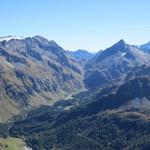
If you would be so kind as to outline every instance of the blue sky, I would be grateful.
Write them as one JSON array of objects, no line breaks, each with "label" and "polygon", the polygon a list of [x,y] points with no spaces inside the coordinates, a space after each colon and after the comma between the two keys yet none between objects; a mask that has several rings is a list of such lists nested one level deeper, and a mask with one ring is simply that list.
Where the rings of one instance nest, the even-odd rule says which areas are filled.
[{"label": "blue sky", "polygon": [[140,44],[145,42],[150,41],[150,0],[1,0],[0,19],[1,17],[0,28],[0,36],[10,35],[27,36],[41,35],[51,40],[55,40],[59,44],[66,49],[75,50],[79,48],[94,51],[107,48],[122,38],[128,43],[135,44]]}]

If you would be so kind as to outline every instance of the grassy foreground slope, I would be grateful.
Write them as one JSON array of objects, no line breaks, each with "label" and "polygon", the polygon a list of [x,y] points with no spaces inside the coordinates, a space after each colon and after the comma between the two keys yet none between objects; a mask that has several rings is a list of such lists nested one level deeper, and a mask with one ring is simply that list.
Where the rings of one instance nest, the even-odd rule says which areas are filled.
[{"label": "grassy foreground slope", "polygon": [[20,139],[16,138],[11,138],[3,139],[5,138],[0,138],[0,150],[25,150],[25,145],[26,145],[24,141]]}]

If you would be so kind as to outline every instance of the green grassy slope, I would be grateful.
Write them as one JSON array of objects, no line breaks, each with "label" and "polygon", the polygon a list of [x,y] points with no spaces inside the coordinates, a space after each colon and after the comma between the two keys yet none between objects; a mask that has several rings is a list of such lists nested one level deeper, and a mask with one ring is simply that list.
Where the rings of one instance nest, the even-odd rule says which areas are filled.
[{"label": "green grassy slope", "polygon": [[5,138],[0,138],[0,150],[24,150],[25,148],[25,142],[23,140],[16,138],[11,138],[3,139]]}]

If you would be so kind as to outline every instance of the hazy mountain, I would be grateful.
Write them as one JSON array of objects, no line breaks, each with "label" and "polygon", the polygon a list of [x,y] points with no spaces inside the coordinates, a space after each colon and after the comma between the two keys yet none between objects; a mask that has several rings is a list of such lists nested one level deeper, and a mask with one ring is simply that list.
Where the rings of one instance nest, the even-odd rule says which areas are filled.
[{"label": "hazy mountain", "polygon": [[145,52],[150,53],[150,41],[142,45],[138,46],[139,48],[140,49]]},{"label": "hazy mountain", "polygon": [[49,41],[45,38],[39,36],[24,38],[12,37],[6,37],[1,38],[0,47],[0,81],[1,85],[0,90],[0,120],[6,120],[14,114],[18,113],[18,111],[23,110],[22,107],[24,108],[33,107],[41,105],[47,105],[67,96],[70,94],[77,92],[83,89],[83,85],[82,83],[83,77],[83,73],[82,69],[75,59],[68,55],[66,53],[58,44],[53,41]]},{"label": "hazy mountain", "polygon": [[141,66],[145,64],[145,65],[149,66],[150,64],[150,55],[146,53],[143,52],[137,48],[128,44],[127,44],[122,40],[120,40],[120,41],[111,47],[103,51],[98,55],[97,55],[88,61],[85,66],[85,79],[84,81],[88,88],[94,88],[98,86],[101,86],[110,82],[118,78],[123,77],[123,75],[125,75],[136,66]]},{"label": "hazy mountain", "polygon": [[86,61],[93,57],[94,55],[94,54],[89,52],[86,50],[79,49],[75,51],[68,51],[69,55],[70,54],[78,60],[82,61]]}]

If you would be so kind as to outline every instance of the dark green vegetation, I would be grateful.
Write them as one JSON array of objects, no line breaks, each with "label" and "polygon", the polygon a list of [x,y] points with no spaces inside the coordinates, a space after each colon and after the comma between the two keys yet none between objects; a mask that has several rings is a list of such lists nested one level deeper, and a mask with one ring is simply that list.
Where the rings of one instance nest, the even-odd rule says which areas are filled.
[{"label": "dark green vegetation", "polygon": [[[10,131],[10,134],[17,137],[24,136],[29,146],[36,150],[44,149],[48,150],[53,148],[58,149],[80,150],[95,149],[141,149],[145,150],[150,148],[150,119],[149,115],[150,111],[149,109],[150,103],[149,99],[150,95],[148,91],[150,91],[150,82],[149,78],[142,77],[127,82],[119,87],[114,94],[105,95],[101,96],[99,92],[93,93],[93,102],[89,102],[87,103],[82,101],[80,106],[80,100],[78,106],[74,106],[70,111],[64,111],[57,106],[62,106],[62,104],[58,104],[52,107],[45,107],[34,110],[28,114],[26,118],[19,121],[16,121]],[[84,95],[84,99],[90,95],[92,98],[92,94],[85,94],[87,92],[76,95],[72,101],[80,99]],[[64,106],[69,104],[69,102],[65,104]],[[141,105],[134,105],[139,103]]]},{"label": "dark green vegetation", "polygon": [[[37,115],[34,119],[29,117],[26,121],[16,123],[15,127],[11,133],[16,136],[19,135],[23,135],[26,137],[27,143],[31,146],[36,150],[43,149],[49,149],[54,147],[64,149],[77,149],[81,150],[92,149],[124,149],[122,148],[131,149],[134,147],[134,149],[144,149],[149,148],[150,138],[150,121],[141,114],[137,114],[136,111],[127,112],[129,113],[121,112],[107,113],[107,112],[94,115],[78,117],[75,119],[71,119],[71,118],[64,123],[63,120],[56,122],[51,122],[51,117],[47,115],[47,120],[42,119],[43,115]],[[64,116],[68,116],[65,113]]]},{"label": "dark green vegetation", "polygon": [[0,124],[0,137],[7,137],[9,134],[9,126],[5,124],[1,123]]}]

